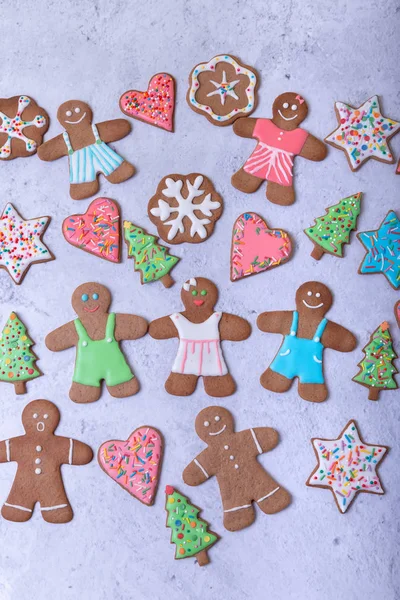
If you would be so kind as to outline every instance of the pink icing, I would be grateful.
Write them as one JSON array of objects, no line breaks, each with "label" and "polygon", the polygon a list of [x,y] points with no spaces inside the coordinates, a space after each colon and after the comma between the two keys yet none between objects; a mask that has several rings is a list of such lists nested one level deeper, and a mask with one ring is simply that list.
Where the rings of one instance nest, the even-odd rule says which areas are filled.
[{"label": "pink icing", "polygon": [[265,221],[255,213],[244,213],[237,219],[233,230],[233,234],[231,256],[231,280],[234,281],[253,274],[262,272],[285,262],[289,259],[292,247],[290,238],[286,232],[282,230],[271,230]]},{"label": "pink icing", "polygon": [[90,204],[86,213],[77,215],[71,215],[64,220],[62,228],[64,236],[70,244],[112,262],[119,262],[120,246],[120,217],[118,205],[110,199],[106,198],[97,198]]},{"label": "pink icing", "polygon": [[153,503],[158,484],[162,455],[162,440],[159,432],[151,427],[143,426],[134,431],[126,441],[116,440],[107,441],[100,446],[98,454],[99,463],[109,476],[133,496],[145,504],[149,505]]},{"label": "pink icing", "polygon": [[173,131],[174,93],[174,80],[168,73],[160,73],[153,76],[149,83],[147,91],[143,92],[135,90],[129,90],[122,95],[120,99],[120,105],[123,111],[128,115],[169,131]]}]

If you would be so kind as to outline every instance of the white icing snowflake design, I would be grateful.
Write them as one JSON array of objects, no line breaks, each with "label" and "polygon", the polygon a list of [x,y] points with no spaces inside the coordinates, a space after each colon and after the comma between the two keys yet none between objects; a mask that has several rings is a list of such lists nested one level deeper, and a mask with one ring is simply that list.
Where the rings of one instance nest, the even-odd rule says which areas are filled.
[{"label": "white icing snowflake design", "polygon": [[[200,203],[196,204],[192,203],[194,199],[204,194],[204,190],[200,188],[204,180],[203,176],[198,175],[193,184],[186,178],[186,184],[188,191],[186,198],[183,197],[181,191],[185,181],[179,178],[176,182],[171,178],[167,178],[165,182],[167,187],[161,191],[168,198],[173,198],[178,202],[178,206],[171,206],[163,199],[158,199],[158,207],[149,210],[153,216],[158,217],[166,225],[171,226],[167,236],[169,241],[173,240],[178,232],[183,234],[185,231],[183,220],[187,216],[191,223],[190,236],[193,238],[196,234],[203,240],[208,236],[205,226],[211,222],[210,219],[197,217],[195,212],[201,212],[207,217],[212,217],[212,211],[217,210],[222,204],[218,201],[213,201],[211,197],[211,193],[208,193]],[[167,221],[173,213],[177,215]]]},{"label": "white icing snowflake design", "polygon": [[31,102],[30,98],[26,96],[20,96],[18,102],[18,108],[15,117],[9,117],[0,111],[0,117],[2,121],[0,125],[0,133],[6,133],[8,137],[6,141],[0,149],[0,158],[4,159],[9,157],[11,153],[11,142],[13,138],[19,139],[25,142],[26,150],[33,153],[37,147],[37,143],[33,140],[26,137],[23,133],[24,128],[33,125],[38,128],[43,128],[46,124],[46,119],[44,116],[38,115],[31,121],[24,121],[21,117],[23,112]]}]

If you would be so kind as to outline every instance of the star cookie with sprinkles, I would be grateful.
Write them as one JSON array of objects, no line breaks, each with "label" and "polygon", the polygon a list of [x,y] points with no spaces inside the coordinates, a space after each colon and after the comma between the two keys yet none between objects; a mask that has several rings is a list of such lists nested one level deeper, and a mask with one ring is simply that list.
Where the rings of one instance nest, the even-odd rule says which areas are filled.
[{"label": "star cookie with sprinkles", "polygon": [[394,158],[388,142],[400,129],[400,123],[382,115],[379,102],[379,98],[376,94],[357,108],[342,102],[335,102],[335,110],[338,121],[338,127],[324,139],[332,146],[344,151],[352,171],[358,170],[364,162],[372,158],[385,163],[394,163]]},{"label": "star cookie with sprinkles", "polygon": [[13,280],[17,285],[21,283],[32,264],[37,263],[47,262],[55,259],[55,257],[43,242],[42,238],[52,218],[48,216],[37,217],[30,219],[24,219],[18,212],[10,202],[5,207],[0,217],[0,268],[6,269]]},{"label": "star cookie with sprinkles", "polygon": [[318,461],[318,465],[307,480],[306,485],[312,487],[326,488],[331,490],[339,510],[342,514],[346,512],[358,493],[363,492],[377,494],[384,494],[384,490],[380,481],[377,471],[379,464],[389,450],[388,446],[369,445],[362,440],[355,421],[351,420],[336,439],[323,439],[315,438],[311,440]]},{"label": "star cookie with sprinkles", "polygon": [[387,215],[378,229],[359,233],[357,236],[367,251],[358,271],[361,274],[367,274],[382,273],[387,279],[390,285],[395,289],[400,289],[400,221],[396,213],[392,210]]}]

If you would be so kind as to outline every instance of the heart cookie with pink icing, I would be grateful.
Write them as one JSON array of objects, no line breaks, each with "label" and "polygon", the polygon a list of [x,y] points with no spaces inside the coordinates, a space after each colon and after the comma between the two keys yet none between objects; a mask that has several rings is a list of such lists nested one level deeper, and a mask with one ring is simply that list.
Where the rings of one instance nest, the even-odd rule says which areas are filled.
[{"label": "heart cookie with pink icing", "polygon": [[149,505],[154,504],[158,484],[163,453],[163,441],[161,433],[157,430],[148,426],[142,426],[134,431],[126,441],[118,440],[111,440],[103,443],[98,450],[98,461],[102,469],[117,483],[134,497],[144,504]]},{"label": "heart cookie with pink icing", "polygon": [[63,221],[62,230],[66,241],[72,245],[101,258],[116,263],[120,262],[120,212],[117,203],[108,198],[100,197],[91,202],[85,214],[75,214],[68,217]]},{"label": "heart cookie with pink icing", "polygon": [[124,93],[120,98],[119,104],[122,111],[126,115],[171,132],[173,132],[173,118],[175,98],[174,83],[173,77],[167,73],[158,73],[151,78],[146,91],[129,90]]},{"label": "heart cookie with pink icing", "polygon": [[231,252],[231,281],[236,281],[245,277],[259,273],[284,264],[290,258],[292,250],[292,244],[290,236],[284,230],[278,229],[270,229],[267,224],[260,216],[255,213],[244,213],[236,219],[233,229]]}]

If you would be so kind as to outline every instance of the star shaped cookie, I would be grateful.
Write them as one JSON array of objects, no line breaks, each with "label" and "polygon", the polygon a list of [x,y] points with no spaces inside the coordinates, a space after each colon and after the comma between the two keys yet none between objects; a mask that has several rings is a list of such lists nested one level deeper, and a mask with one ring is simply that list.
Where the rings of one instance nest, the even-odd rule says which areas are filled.
[{"label": "star shaped cookie", "polygon": [[377,230],[368,231],[357,234],[358,238],[367,250],[367,252],[358,270],[359,274],[383,273],[393,288],[397,290],[400,286],[400,221],[394,210],[389,212]]},{"label": "star shaped cookie", "polygon": [[371,158],[387,163],[393,163],[394,159],[388,142],[400,129],[400,123],[383,116],[379,104],[379,98],[375,95],[357,108],[341,102],[335,102],[335,110],[338,121],[338,127],[324,139],[331,146],[341,149],[345,152],[351,169],[355,171],[365,162]]},{"label": "star shaped cookie", "polygon": [[20,284],[32,264],[54,260],[54,256],[42,241],[42,237],[50,221],[50,217],[46,216],[25,220],[17,211],[12,204],[8,203],[4,209],[0,217],[0,268],[6,269],[13,280],[16,284]]},{"label": "star shaped cookie", "polygon": [[366,492],[376,494],[385,494],[377,473],[377,467],[389,449],[387,446],[369,445],[362,440],[355,421],[351,420],[345,427],[337,439],[331,440],[315,438],[311,439],[318,462],[317,466],[306,483],[307,486],[331,489],[340,512],[345,514],[358,492]]}]

